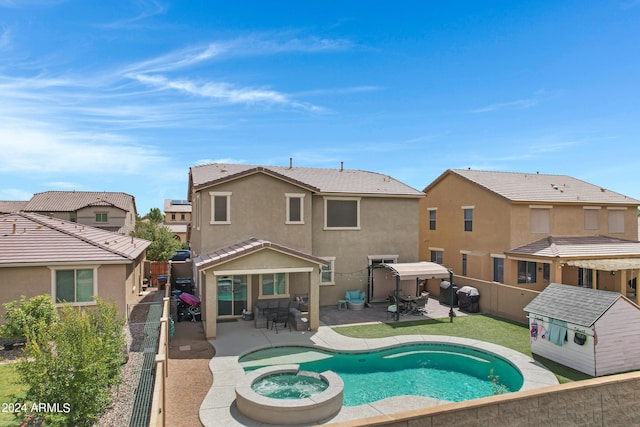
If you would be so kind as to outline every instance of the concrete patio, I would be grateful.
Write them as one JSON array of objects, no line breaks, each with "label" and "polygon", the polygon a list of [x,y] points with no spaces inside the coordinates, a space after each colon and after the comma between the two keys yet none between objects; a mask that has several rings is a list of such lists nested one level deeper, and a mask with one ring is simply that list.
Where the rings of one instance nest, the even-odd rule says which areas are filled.
[{"label": "concrete patio", "polygon": [[[235,406],[235,385],[244,372],[238,363],[238,356],[256,349],[277,345],[315,345],[327,348],[345,350],[369,350],[400,343],[419,342],[447,342],[472,346],[501,355],[515,363],[525,376],[525,384],[523,390],[558,384],[556,377],[527,356],[509,349],[480,341],[460,338],[422,335],[407,335],[377,339],[354,339],[336,333],[331,327],[339,325],[393,322],[391,317],[387,318],[386,304],[377,304],[360,311],[348,310],[339,310],[338,306],[322,307],[320,314],[321,326],[317,332],[305,331],[301,332],[280,328],[278,332],[267,328],[255,329],[251,321],[241,321],[218,324],[218,337],[210,342],[216,349],[216,356],[212,358],[209,365],[213,375],[213,385],[200,408],[200,419],[204,426],[266,426],[241,415]],[[413,397],[409,400],[400,396],[368,404],[344,408],[336,415],[324,423],[340,422],[440,405],[449,402],[423,397]],[[448,318],[450,307],[442,305],[435,299],[430,299],[427,305],[427,316],[406,315],[400,316],[400,322],[419,320],[423,318]],[[454,308],[456,317],[468,315]]]}]

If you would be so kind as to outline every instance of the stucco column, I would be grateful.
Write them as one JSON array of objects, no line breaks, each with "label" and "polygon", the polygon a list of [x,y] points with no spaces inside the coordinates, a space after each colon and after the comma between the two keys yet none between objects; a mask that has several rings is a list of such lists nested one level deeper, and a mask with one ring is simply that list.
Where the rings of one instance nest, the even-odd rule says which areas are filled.
[{"label": "stucco column", "polygon": [[310,284],[309,295],[309,329],[313,331],[317,331],[319,327],[319,297],[320,277],[319,268],[316,264],[313,269],[309,274],[310,275],[309,280]]},{"label": "stucco column", "polygon": [[206,307],[205,334],[207,338],[216,338],[217,330],[217,279],[213,272],[214,271],[207,271],[206,278],[204,285],[206,287],[205,294],[205,299],[204,303]]},{"label": "stucco column", "polygon": [[619,282],[619,286],[620,292],[622,295],[626,296],[627,278],[627,270],[620,270],[618,271],[619,275],[619,279],[618,277]]},{"label": "stucco column", "polygon": [[555,261],[552,265],[553,265],[554,275],[555,277],[552,278],[552,282],[557,283],[562,283],[562,273],[563,267],[562,267],[560,262],[559,261]]},{"label": "stucco column", "polygon": [[596,269],[591,269],[592,273],[593,280],[592,287],[594,289],[598,289],[598,270]]}]

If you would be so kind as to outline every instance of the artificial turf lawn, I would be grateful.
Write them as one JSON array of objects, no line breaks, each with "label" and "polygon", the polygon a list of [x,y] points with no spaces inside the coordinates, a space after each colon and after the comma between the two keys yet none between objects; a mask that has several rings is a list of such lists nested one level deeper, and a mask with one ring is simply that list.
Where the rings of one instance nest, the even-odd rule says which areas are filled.
[{"label": "artificial turf lawn", "polygon": [[[527,326],[521,324],[487,315],[478,314],[467,316],[455,317],[452,323],[449,318],[386,323],[366,325],[334,327],[335,331],[348,337],[369,339],[403,335],[423,334],[428,335],[444,335],[475,339],[497,344],[520,352],[528,356],[533,357],[530,350],[530,334]],[[555,374],[560,384],[592,378],[587,375],[551,361],[536,355],[534,358]]]}]

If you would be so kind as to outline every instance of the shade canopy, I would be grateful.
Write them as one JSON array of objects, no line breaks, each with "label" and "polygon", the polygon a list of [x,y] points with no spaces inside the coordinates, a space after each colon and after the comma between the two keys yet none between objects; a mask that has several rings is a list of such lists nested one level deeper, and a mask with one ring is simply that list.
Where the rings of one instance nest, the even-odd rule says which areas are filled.
[{"label": "shade canopy", "polygon": [[401,280],[418,279],[425,280],[423,279],[449,278],[450,272],[442,265],[432,262],[421,261],[423,262],[399,263],[384,263],[377,266],[380,267],[384,267],[391,271],[393,275]]},{"label": "shade canopy", "polygon": [[567,265],[581,268],[592,269],[603,271],[614,271],[636,269],[640,269],[640,258],[620,258],[618,259],[598,259],[576,260],[571,260],[566,262]]}]

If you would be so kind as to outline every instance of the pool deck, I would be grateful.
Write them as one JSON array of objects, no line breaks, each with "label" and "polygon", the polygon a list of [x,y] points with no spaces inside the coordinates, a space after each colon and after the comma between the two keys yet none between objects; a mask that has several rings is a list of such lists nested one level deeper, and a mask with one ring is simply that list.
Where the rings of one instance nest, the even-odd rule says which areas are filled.
[{"label": "pool deck", "polygon": [[[213,374],[213,385],[201,405],[199,415],[203,426],[243,426],[256,427],[270,425],[251,420],[239,413],[235,405],[235,387],[237,380],[245,374],[238,362],[238,356],[253,350],[276,345],[309,345],[338,350],[374,350],[399,344],[435,342],[468,346],[496,354],[508,359],[518,367],[524,376],[523,391],[558,384],[555,375],[530,358],[516,351],[500,346],[477,340],[445,336],[423,335],[405,335],[376,339],[354,339],[335,333],[331,327],[337,324],[335,319],[340,319],[342,325],[357,323],[385,322],[386,310],[378,308],[365,308],[362,313],[343,311],[322,307],[321,312],[321,325],[317,332],[302,332],[283,330],[254,329],[253,322],[235,322],[218,324],[218,338],[210,342],[216,349],[216,355],[211,359],[209,366]],[[395,397],[368,404],[342,408],[339,413],[323,423],[335,423],[436,406],[451,402],[431,398],[411,396],[411,398]],[[428,305],[429,317],[440,318],[448,316],[449,308],[438,304],[436,300],[430,300]],[[417,320],[416,316],[403,316],[400,321]],[[456,309],[456,316],[466,315]]]}]

